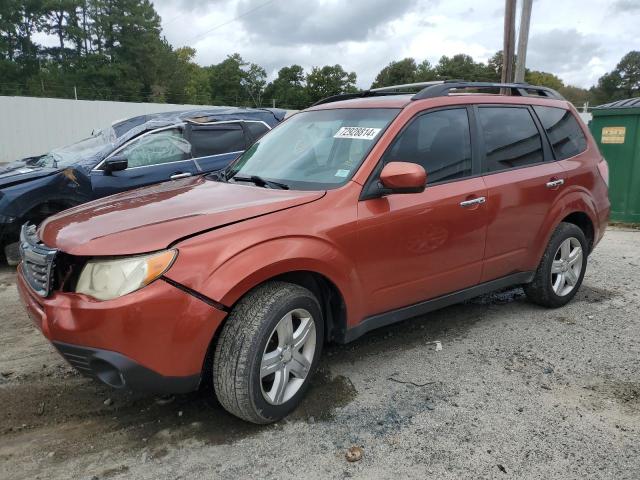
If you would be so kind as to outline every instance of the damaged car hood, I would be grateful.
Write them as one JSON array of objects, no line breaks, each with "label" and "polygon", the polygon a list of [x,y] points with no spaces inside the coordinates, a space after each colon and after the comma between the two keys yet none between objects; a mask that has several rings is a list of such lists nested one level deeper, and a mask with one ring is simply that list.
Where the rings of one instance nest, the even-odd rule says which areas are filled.
[{"label": "damaged car hood", "polygon": [[299,191],[277,190],[245,185],[215,182],[204,177],[198,177],[164,183],[116,195],[82,205],[65,211],[46,220],[39,229],[39,235],[44,244],[78,256],[106,256],[139,254],[164,249],[181,238],[248,219],[311,202],[323,197],[324,191]]},{"label": "damaged car hood", "polygon": [[53,168],[32,167],[22,166],[17,166],[16,168],[8,169],[0,172],[0,189],[35,179],[51,175],[60,170]]}]

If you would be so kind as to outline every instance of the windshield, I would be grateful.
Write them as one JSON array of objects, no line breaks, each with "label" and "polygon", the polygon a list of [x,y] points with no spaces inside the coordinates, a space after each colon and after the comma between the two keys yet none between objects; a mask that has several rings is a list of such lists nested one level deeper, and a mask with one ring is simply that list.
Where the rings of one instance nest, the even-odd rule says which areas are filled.
[{"label": "windshield", "polygon": [[83,159],[89,158],[97,153],[107,145],[112,144],[116,139],[115,133],[111,127],[100,130],[95,130],[92,136],[70,145],[56,149],[45,155],[32,165],[38,167],[61,168],[65,168]]},{"label": "windshield", "polygon": [[233,164],[227,173],[227,178],[236,181],[242,181],[256,176],[262,179],[283,184],[290,188],[305,190],[337,188],[347,182],[357,170],[361,163],[380,137],[384,130],[399,112],[399,109],[335,109],[303,112],[295,115],[264,136]]}]

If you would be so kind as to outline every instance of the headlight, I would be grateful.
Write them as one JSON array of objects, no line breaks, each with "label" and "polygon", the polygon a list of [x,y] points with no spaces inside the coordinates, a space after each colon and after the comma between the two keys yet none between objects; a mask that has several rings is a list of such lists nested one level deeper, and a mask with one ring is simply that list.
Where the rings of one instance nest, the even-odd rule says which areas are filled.
[{"label": "headlight", "polygon": [[85,294],[100,300],[110,300],[128,294],[145,286],[157,279],[171,266],[177,255],[177,250],[169,250],[148,255],[127,257],[118,259],[104,260],[91,260],[87,262],[80,275],[75,292]]}]

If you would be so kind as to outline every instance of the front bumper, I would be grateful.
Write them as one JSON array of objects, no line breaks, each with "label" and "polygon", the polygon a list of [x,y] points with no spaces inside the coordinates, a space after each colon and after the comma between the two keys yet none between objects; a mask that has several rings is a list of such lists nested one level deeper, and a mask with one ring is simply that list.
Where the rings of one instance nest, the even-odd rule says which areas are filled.
[{"label": "front bumper", "polygon": [[114,388],[127,388],[138,391],[151,392],[158,394],[177,393],[186,393],[197,389],[201,379],[200,373],[189,376],[170,377],[161,375],[154,371],[141,365],[127,357],[121,354],[107,350],[79,346],[53,341],[53,345],[67,361],[72,366],[85,376],[96,379]]},{"label": "front bumper", "polygon": [[21,299],[31,319],[67,360],[73,366],[82,372],[114,387],[162,393],[179,393],[197,389],[210,342],[226,314],[160,279],[134,293],[110,301],[99,301],[82,294],[55,292],[45,298],[38,296],[26,283],[20,266],[18,270],[18,288]]}]

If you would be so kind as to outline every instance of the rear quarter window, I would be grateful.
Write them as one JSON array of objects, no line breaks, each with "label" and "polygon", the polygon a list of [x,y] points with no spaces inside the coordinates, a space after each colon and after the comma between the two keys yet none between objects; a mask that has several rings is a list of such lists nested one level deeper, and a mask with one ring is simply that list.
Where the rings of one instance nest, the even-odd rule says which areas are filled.
[{"label": "rear quarter window", "polygon": [[553,107],[534,106],[534,109],[540,120],[547,134],[557,160],[563,160],[578,155],[587,149],[587,142],[583,132],[575,117],[569,110]]},{"label": "rear quarter window", "polygon": [[245,124],[255,140],[257,140],[270,130],[264,123],[260,122],[246,122]]}]

